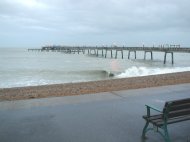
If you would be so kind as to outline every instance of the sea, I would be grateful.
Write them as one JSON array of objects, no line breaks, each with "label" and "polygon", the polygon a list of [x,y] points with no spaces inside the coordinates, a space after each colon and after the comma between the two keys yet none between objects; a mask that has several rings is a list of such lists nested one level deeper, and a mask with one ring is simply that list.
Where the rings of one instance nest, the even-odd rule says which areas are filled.
[{"label": "sea", "polygon": [[[128,60],[128,51],[124,51],[124,59],[121,58],[120,52],[117,59],[111,57],[110,53],[107,54],[107,58],[103,57],[101,54],[98,56],[79,53],[73,54],[68,54],[61,52],[48,52],[28,51],[28,48],[0,48],[0,88],[7,88],[29,86],[34,86],[52,84],[83,82],[102,80],[133,77],[142,76],[146,76],[158,74],[163,74],[177,72],[190,71],[190,53],[174,53],[174,64],[171,63],[171,56],[169,53],[167,56],[167,60],[166,64],[163,63],[164,59],[164,52],[153,52],[153,60],[150,59],[150,55],[148,52],[147,55],[146,60],[144,60],[144,52],[140,51],[137,51],[137,59],[134,59],[133,52]],[[115,55],[114,51],[113,53],[114,57]]]}]

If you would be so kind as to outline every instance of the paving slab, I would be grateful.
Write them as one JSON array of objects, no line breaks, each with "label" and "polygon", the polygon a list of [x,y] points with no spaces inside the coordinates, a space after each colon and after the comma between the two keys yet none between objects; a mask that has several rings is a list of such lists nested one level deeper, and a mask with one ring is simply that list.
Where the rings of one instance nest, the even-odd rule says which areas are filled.
[{"label": "paving slab", "polygon": [[[182,84],[178,85],[168,86],[130,90],[118,91],[84,95],[74,96],[60,97],[41,99],[37,99],[17,101],[12,101],[0,102],[0,142],[141,142],[141,134],[145,121],[141,118],[146,112],[144,104],[153,104],[158,107],[162,108],[165,102],[165,101],[190,97],[190,84]],[[188,138],[190,141],[190,121],[186,121],[169,126],[169,133],[173,142],[188,142]],[[164,142],[163,138],[158,134],[153,132],[149,132],[147,142]]]}]

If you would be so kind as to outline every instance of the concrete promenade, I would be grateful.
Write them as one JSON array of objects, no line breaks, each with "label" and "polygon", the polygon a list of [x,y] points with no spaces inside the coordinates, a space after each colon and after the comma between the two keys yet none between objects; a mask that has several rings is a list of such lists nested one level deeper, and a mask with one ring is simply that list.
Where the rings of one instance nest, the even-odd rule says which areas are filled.
[{"label": "concrete promenade", "polygon": [[[56,97],[41,99],[36,99],[16,101],[8,101],[0,102],[0,142],[141,142],[141,135],[145,122],[142,117],[146,112],[144,104],[151,104],[159,108],[163,107],[165,101],[185,98],[190,97],[190,84],[180,84],[182,85],[177,85],[140,89],[119,91],[85,95],[61,97]],[[190,142],[190,121],[187,121],[169,125],[169,132],[172,142]],[[164,142],[163,138],[158,134],[150,131],[147,136],[148,136],[147,142]]]}]

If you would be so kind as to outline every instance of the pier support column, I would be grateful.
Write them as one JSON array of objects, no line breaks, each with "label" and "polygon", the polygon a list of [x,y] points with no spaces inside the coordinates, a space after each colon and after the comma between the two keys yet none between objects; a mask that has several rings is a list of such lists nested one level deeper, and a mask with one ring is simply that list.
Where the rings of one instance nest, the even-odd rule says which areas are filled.
[{"label": "pier support column", "polygon": [[151,54],[151,60],[153,60],[153,55],[152,51],[146,51],[144,53],[144,61],[146,58],[146,53],[150,52],[149,53]]},{"label": "pier support column", "polygon": [[[96,51],[97,50],[93,49],[90,49],[90,55],[94,55],[96,55]],[[92,54],[92,50],[95,52]]]},{"label": "pier support column", "polygon": [[98,52],[98,48],[97,50],[96,54],[97,58],[99,54]]},{"label": "pier support column", "polygon": [[[105,58],[107,57],[107,53],[108,49],[106,49]],[[111,59],[113,57],[112,50],[110,50],[111,52]]]},{"label": "pier support column", "polygon": [[102,50],[102,58],[104,56],[103,53],[103,49],[96,49],[97,50],[96,55],[98,58],[99,54],[99,50],[101,51]]},{"label": "pier support column", "polygon": [[82,50],[83,54],[85,54],[85,49]]},{"label": "pier support column", "polygon": [[94,49],[94,53],[96,56],[96,49]]},{"label": "pier support column", "polygon": [[133,52],[134,52],[135,58],[136,60],[136,51],[132,50],[134,51],[130,50],[129,49],[128,55],[128,59],[130,59],[130,53]]},{"label": "pier support column", "polygon": [[121,51],[122,58],[123,60],[123,50],[116,50],[115,59],[117,58],[117,52],[120,51]]},{"label": "pier support column", "polygon": [[164,59],[164,65],[166,63],[166,59],[167,53],[170,53],[171,55],[172,64],[174,64],[174,61],[173,52],[165,52]]}]

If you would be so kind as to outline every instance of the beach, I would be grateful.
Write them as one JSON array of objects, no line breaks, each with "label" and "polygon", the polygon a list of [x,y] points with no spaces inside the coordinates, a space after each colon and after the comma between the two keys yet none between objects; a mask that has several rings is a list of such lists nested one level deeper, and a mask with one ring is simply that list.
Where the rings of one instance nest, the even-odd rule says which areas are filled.
[{"label": "beach", "polygon": [[3,88],[0,89],[0,101],[7,101],[20,100],[38,98],[56,97],[61,96],[69,96],[76,95],[89,94],[103,92],[109,92],[114,91],[125,90],[143,88],[154,87],[159,86],[172,85],[179,84],[190,83],[190,73],[188,70],[187,72],[183,72],[166,74],[155,75],[139,77],[124,78],[120,79],[115,79],[96,81],[85,82],[75,83],[55,84],[51,85],[31,86],[27,87]]}]

